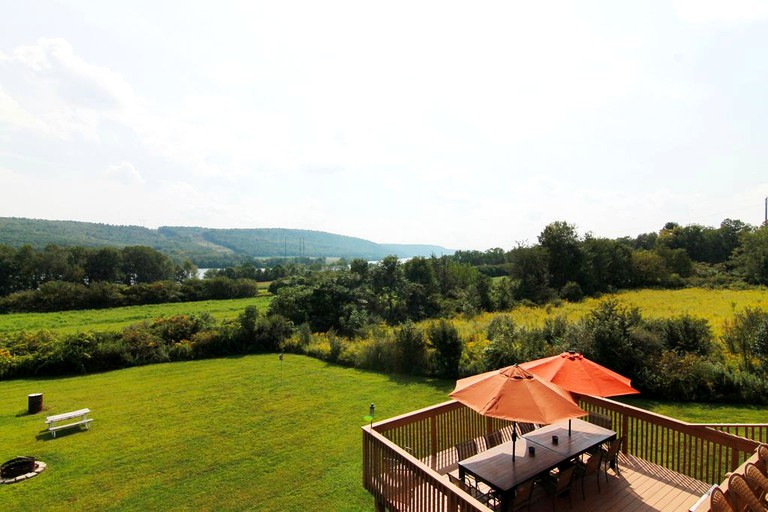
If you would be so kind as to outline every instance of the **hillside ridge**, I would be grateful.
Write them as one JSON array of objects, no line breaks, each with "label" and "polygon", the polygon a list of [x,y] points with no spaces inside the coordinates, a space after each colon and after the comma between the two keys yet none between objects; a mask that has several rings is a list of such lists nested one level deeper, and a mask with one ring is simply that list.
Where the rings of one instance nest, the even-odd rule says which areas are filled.
[{"label": "hillside ridge", "polygon": [[381,244],[360,238],[314,230],[281,228],[214,228],[175,226],[162,226],[156,229],[132,225],[116,225],[80,221],[36,219],[12,217],[0,217],[0,245],[18,247],[28,244],[36,248],[43,248],[47,245],[95,247],[145,245],[167,254],[176,259],[189,259],[199,266],[223,266],[234,262],[257,258],[305,257],[310,258],[358,258],[377,260],[389,255],[394,255],[401,258],[451,254],[455,251],[437,245],[419,244]]}]

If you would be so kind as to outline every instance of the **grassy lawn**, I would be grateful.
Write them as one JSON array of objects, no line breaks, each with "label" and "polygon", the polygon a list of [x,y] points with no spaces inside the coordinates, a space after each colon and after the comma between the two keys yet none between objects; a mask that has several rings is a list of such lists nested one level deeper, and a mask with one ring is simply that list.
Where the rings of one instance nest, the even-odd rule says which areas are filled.
[{"label": "grassy lawn", "polygon": [[265,311],[271,301],[271,296],[259,296],[253,298],[189,302],[122,307],[109,309],[83,310],[47,313],[22,313],[0,314],[0,333],[7,333],[21,331],[35,332],[43,329],[66,333],[89,330],[100,331],[119,330],[131,324],[160,317],[207,312],[219,320],[237,317],[248,306],[254,305],[261,311]]},{"label": "grassy lawn", "polygon": [[768,423],[768,406],[761,405],[739,404],[695,403],[688,403],[666,402],[630,397],[617,397],[616,400],[637,407],[692,423]]},{"label": "grassy lawn", "polygon": [[[28,481],[0,487],[0,507],[3,511],[42,510],[277,510],[373,510],[373,500],[361,485],[361,427],[371,401],[376,404],[377,418],[389,417],[446,400],[453,383],[394,377],[334,366],[306,357],[286,355],[282,368],[276,354],[156,365],[72,378],[34,379],[0,382],[0,462],[22,454],[34,455],[50,465],[44,473]],[[43,433],[45,416],[83,408],[91,408],[93,420],[91,431],[65,430],[54,439]],[[44,412],[34,415],[26,414],[28,393],[44,392]]]},{"label": "grassy lawn", "polygon": [[[282,365],[274,354],[146,366],[80,377],[0,381],[0,462],[22,454],[34,455],[49,464],[49,469],[34,479],[0,487],[2,511],[25,511],[33,507],[45,511],[98,510],[325,510],[344,511],[373,510],[372,499],[361,485],[361,427],[370,402],[375,402],[378,420],[444,401],[454,382],[396,377],[334,366],[303,356],[286,355]],[[660,403],[631,398],[626,402],[690,421],[713,422],[766,422],[768,407]],[[44,432],[45,416],[82,408],[90,407],[94,420],[91,431],[64,431],[53,440]],[[44,392],[44,413],[26,415],[28,393]]]}]

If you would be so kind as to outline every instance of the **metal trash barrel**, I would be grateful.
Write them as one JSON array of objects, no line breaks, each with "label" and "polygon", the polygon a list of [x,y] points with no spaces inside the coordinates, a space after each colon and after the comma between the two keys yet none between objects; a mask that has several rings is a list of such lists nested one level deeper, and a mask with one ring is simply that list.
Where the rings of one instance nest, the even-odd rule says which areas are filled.
[{"label": "metal trash barrel", "polygon": [[28,394],[28,414],[35,414],[43,410],[43,394],[41,393]]}]

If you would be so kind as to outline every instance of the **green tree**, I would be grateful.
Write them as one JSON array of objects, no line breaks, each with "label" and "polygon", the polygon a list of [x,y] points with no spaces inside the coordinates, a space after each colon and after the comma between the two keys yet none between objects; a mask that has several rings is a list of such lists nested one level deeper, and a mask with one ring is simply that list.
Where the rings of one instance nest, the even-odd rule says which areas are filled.
[{"label": "green tree", "polygon": [[124,280],[124,274],[122,270],[122,253],[119,249],[112,247],[105,247],[94,251],[90,251],[86,256],[85,261],[85,274],[88,282],[91,283],[102,281],[109,282],[119,282]]},{"label": "green tree", "polygon": [[511,276],[517,283],[514,294],[516,300],[526,299],[539,303],[543,303],[553,297],[554,293],[550,286],[550,274],[548,264],[548,253],[544,248],[538,246],[534,247],[518,247],[511,252],[512,266]]},{"label": "green tree", "polygon": [[151,282],[173,278],[175,269],[173,264],[170,259],[152,248],[144,246],[130,246],[122,249],[122,265],[125,284],[151,283]]},{"label": "green tree", "polygon": [[768,223],[753,231],[743,231],[741,237],[741,246],[735,250],[731,261],[737,273],[748,282],[754,284],[768,284]]},{"label": "green tree", "polygon": [[539,244],[547,251],[551,286],[558,290],[570,281],[577,281],[581,267],[582,257],[578,235],[574,226],[563,221],[556,221],[546,226],[538,238]]}]

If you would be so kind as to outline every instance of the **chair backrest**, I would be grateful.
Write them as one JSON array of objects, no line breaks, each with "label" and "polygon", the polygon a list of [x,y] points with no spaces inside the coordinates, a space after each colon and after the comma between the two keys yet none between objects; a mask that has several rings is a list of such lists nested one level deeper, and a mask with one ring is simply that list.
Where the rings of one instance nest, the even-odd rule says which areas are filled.
[{"label": "chair backrest", "polygon": [[486,448],[491,448],[498,445],[502,443],[502,435],[500,431],[494,431],[484,435],[485,440]]},{"label": "chair backrest", "polygon": [[768,473],[768,445],[764,444],[760,444],[757,449],[758,459],[757,467],[765,474]]},{"label": "chair backrest", "polygon": [[589,422],[594,424],[608,429],[612,429],[612,418],[607,415],[595,412],[589,412],[588,419]]},{"label": "chair backrest", "polygon": [[768,479],[756,465],[752,463],[747,463],[745,466],[744,476],[748,484],[759,500],[763,500],[768,492]]},{"label": "chair backrest", "polygon": [[728,480],[728,487],[733,507],[737,512],[748,511],[762,511],[766,510],[752,491],[744,477],[737,473],[733,473]]},{"label": "chair backrest", "polygon": [[478,453],[477,445],[474,439],[454,445],[456,450],[458,459],[460,461],[472,456]]},{"label": "chair backrest", "polygon": [[570,486],[574,471],[576,466],[571,464],[568,468],[561,470],[557,478],[556,494],[558,494],[566,489]]},{"label": "chair backrest", "polygon": [[517,426],[520,433],[520,435],[524,435],[533,431],[537,428],[536,427],[533,423],[523,422],[517,422]]},{"label": "chair backrest", "polygon": [[716,485],[712,490],[710,494],[710,512],[734,512],[733,508],[720,487]]},{"label": "chair backrest", "polygon": [[522,504],[529,502],[533,493],[534,483],[535,485],[535,479],[532,478],[524,482],[516,487],[515,490],[513,505],[516,509],[520,504]]},{"label": "chair backrest", "polygon": [[600,466],[602,459],[603,454],[602,450],[598,450],[597,452],[591,455],[585,466],[584,474],[591,474],[599,471]]},{"label": "chair backrest", "polygon": [[605,460],[609,461],[615,459],[621,447],[622,443],[624,439],[624,435],[614,440],[609,447],[607,452],[605,455]]},{"label": "chair backrest", "polygon": [[472,494],[470,486],[462,480],[456,476],[448,472],[449,479],[451,483],[459,487],[460,489],[469,494]]}]

